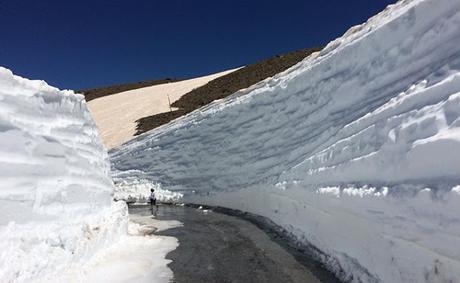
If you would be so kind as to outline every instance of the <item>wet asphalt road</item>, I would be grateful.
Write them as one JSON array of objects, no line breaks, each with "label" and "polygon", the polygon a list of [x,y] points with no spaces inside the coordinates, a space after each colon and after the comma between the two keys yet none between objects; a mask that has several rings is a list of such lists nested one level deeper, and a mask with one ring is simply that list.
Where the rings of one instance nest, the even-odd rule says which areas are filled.
[{"label": "wet asphalt road", "polygon": [[[179,247],[168,254],[166,258],[173,260],[169,265],[174,274],[174,282],[180,283],[185,282],[197,283],[208,282],[217,282],[221,283],[234,282],[339,282],[336,278],[307,256],[301,255],[297,252],[281,246],[273,240],[270,234],[251,223],[241,218],[208,210],[202,210],[190,207],[167,205],[161,205],[154,212],[156,220],[177,220],[183,223],[183,227],[172,228],[155,234],[176,237],[179,241]],[[145,215],[152,213],[149,206],[130,206],[130,213]],[[282,241],[277,241],[282,245]]]}]

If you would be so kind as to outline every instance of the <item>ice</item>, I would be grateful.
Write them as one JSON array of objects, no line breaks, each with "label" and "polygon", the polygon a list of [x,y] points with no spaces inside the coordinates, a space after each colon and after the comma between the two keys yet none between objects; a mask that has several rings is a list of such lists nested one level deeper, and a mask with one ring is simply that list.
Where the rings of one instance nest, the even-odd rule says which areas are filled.
[{"label": "ice", "polygon": [[460,253],[457,247],[460,236],[460,206],[457,187],[460,183],[460,40],[460,2],[451,0],[413,0],[397,2],[362,25],[353,28],[322,50],[286,71],[139,137],[110,152],[113,168],[128,175],[159,186],[163,189],[184,194],[184,200],[204,204],[225,206],[264,215],[281,225],[299,240],[319,248],[317,257],[341,278],[352,281],[379,282],[460,282]]}]

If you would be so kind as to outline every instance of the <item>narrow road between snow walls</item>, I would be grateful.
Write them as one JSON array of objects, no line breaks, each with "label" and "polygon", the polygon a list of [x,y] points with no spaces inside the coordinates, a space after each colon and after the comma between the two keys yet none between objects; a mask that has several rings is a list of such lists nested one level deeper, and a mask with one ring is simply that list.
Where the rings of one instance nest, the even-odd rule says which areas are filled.
[{"label": "narrow road between snow walls", "polygon": [[[305,248],[293,242],[289,242],[276,225],[263,218],[228,209],[197,206],[171,205],[161,205],[154,207],[147,205],[131,205],[130,210],[130,218],[134,221],[140,221],[144,225],[148,225],[149,219],[153,220],[152,225],[159,229],[153,234],[160,237],[177,238],[179,245],[176,249],[167,254],[166,259],[172,261],[167,265],[173,272],[172,282],[287,282],[318,282],[335,283],[340,281],[313,259]],[[166,225],[170,229],[163,229],[162,224]],[[182,225],[171,225],[171,223],[182,223]]]},{"label": "narrow road between snow walls", "polygon": [[460,233],[460,0],[414,0],[397,2],[361,25],[351,28],[342,36],[288,70],[179,118],[166,125],[143,134],[109,152],[112,178],[124,195],[129,196],[149,186],[171,198],[182,195],[182,202],[224,207],[264,216],[285,229],[299,241],[317,248],[322,263],[341,280],[349,282],[460,282],[460,253],[458,248]]}]

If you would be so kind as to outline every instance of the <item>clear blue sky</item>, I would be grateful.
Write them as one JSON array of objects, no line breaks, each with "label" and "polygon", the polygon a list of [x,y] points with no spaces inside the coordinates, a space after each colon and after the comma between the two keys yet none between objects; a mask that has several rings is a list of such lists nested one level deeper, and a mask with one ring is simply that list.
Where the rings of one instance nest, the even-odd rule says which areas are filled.
[{"label": "clear blue sky", "polygon": [[185,78],[198,76],[243,65],[281,53],[307,47],[320,46],[341,35],[351,26],[362,22],[396,0],[346,0],[310,1],[306,0],[252,1],[233,0],[229,1],[187,0],[109,0],[105,1],[91,0],[0,0],[0,65],[8,68],[18,75],[35,79],[43,79],[52,85],[62,88],[77,89],[150,79],[169,77]]}]

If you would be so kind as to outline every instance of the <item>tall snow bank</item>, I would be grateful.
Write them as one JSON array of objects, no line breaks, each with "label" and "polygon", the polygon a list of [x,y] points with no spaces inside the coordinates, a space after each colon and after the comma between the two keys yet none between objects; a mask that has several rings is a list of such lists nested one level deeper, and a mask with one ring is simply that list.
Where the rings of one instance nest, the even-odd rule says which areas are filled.
[{"label": "tall snow bank", "polygon": [[130,172],[142,170],[142,177],[167,189],[184,191],[186,200],[241,209],[269,217],[292,233],[296,238],[317,248],[317,256],[342,278],[348,280],[374,282],[460,282],[460,253],[457,247],[460,236],[460,201],[459,197],[460,171],[460,31],[460,2],[455,0],[415,0],[401,1],[385,10],[362,25],[352,28],[342,37],[330,43],[324,50],[311,56],[287,71],[213,104],[161,128],[147,133],[111,152],[113,166],[119,171]]},{"label": "tall snow bank", "polygon": [[32,81],[13,75],[11,71],[0,67],[0,281],[9,282],[52,279],[67,269],[81,265],[99,250],[109,246],[127,231],[127,213],[126,204],[112,204],[113,184],[109,175],[110,166],[106,151],[101,143],[83,96],[75,94],[71,91],[61,91],[48,85],[42,81]]}]

